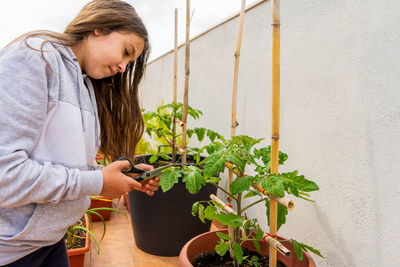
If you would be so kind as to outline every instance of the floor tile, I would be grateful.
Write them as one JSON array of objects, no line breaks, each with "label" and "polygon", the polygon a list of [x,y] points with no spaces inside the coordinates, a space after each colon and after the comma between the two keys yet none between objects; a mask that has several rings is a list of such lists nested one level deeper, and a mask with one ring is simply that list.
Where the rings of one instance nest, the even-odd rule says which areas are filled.
[{"label": "floor tile", "polygon": [[[121,214],[114,212],[111,215],[110,220],[106,222],[106,234],[102,242],[100,243],[103,255],[101,259],[98,253],[94,242],[92,239],[90,252],[85,258],[85,267],[167,267],[178,266],[178,257],[163,257],[152,255],[140,250],[135,243],[129,214],[121,199],[118,203],[118,209],[128,214],[128,220]],[[93,224],[96,238],[100,240],[103,230],[103,222],[96,222]]]}]

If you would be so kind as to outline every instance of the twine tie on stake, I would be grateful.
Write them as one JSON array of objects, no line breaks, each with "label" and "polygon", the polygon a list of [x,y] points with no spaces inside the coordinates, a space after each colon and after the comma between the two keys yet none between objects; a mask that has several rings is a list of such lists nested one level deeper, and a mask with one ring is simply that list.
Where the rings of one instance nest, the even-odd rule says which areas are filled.
[{"label": "twine tie on stake", "polygon": [[272,235],[268,233],[266,233],[266,236],[265,234],[262,240],[262,242],[266,243],[268,241],[264,240],[268,237],[277,238],[277,235]]}]

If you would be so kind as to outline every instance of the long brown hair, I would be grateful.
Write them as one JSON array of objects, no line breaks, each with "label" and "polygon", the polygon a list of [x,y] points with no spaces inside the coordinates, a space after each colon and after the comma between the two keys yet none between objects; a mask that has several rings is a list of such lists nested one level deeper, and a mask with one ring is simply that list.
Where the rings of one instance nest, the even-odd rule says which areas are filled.
[{"label": "long brown hair", "polygon": [[[138,95],[138,86],[142,79],[145,69],[150,50],[148,33],[141,19],[131,5],[125,2],[118,0],[93,0],[84,6],[77,16],[72,20],[63,33],[59,33],[48,31],[37,31],[28,33],[18,38],[25,38],[25,44],[28,38],[36,36],[42,36],[47,37],[49,41],[73,47],[82,41],[95,30],[98,30],[105,35],[115,31],[126,33],[134,33],[144,39],[145,43],[143,53],[132,63],[127,65],[124,73],[118,73],[113,76],[101,79],[91,79],[95,92],[98,108],[98,112],[101,128],[101,145],[100,149],[106,159],[113,161],[119,156],[125,156],[133,159],[136,146],[142,136],[144,129],[144,122],[141,113]],[[43,42],[41,50],[43,56]]]}]

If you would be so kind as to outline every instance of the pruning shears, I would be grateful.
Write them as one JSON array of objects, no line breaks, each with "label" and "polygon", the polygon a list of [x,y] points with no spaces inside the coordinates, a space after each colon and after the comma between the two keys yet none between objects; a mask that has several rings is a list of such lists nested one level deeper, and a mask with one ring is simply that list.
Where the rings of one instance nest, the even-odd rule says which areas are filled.
[{"label": "pruning shears", "polygon": [[174,165],[175,164],[170,164],[163,166],[160,167],[150,171],[146,171],[142,169],[138,168],[135,167],[130,159],[126,157],[120,157],[115,160],[125,160],[129,161],[130,165],[130,168],[126,170],[121,170],[122,173],[127,174],[125,173],[130,173],[141,174],[140,176],[132,178],[135,180],[139,182],[145,181],[149,179],[153,178],[162,174],[162,171]]}]

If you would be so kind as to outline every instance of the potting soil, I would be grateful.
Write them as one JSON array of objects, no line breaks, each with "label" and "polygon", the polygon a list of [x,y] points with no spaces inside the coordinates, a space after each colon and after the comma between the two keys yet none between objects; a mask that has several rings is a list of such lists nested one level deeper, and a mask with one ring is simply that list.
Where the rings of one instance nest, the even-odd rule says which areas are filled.
[{"label": "potting soil", "polygon": [[[228,252],[222,257],[215,252],[217,251],[208,251],[206,252],[202,252],[197,255],[196,256],[193,263],[192,263],[194,267],[234,267],[233,261]],[[248,259],[251,259],[252,256],[257,256],[259,260],[258,261],[260,267],[269,267],[269,260],[268,256],[263,256],[259,254],[259,253],[255,251],[251,251],[246,248],[243,248],[244,256],[248,255]],[[242,267],[248,267],[250,266],[245,259],[239,266]],[[285,267],[287,266],[278,260],[277,265],[279,267]]]}]

